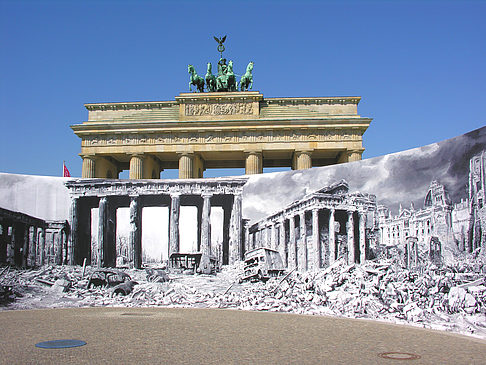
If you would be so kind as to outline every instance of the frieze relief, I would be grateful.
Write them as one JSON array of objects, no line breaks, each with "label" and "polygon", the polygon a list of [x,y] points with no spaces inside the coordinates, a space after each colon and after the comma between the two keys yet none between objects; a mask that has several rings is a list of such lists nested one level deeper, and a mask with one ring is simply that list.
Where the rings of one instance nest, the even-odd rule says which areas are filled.
[{"label": "frieze relief", "polygon": [[237,115],[254,115],[254,107],[253,103],[212,103],[210,104],[186,104],[184,110],[186,116],[209,116],[214,115],[214,116]]},{"label": "frieze relief", "polygon": [[83,139],[82,144],[83,147],[97,146],[137,145],[178,144],[201,144],[236,143],[247,143],[258,142],[262,143],[281,142],[297,142],[314,141],[318,142],[335,141],[361,141],[361,134],[353,131],[333,131],[323,130],[308,132],[303,130],[299,131],[285,130],[263,131],[265,132],[247,130],[238,132],[230,131],[221,131],[194,133],[186,133],[182,132],[174,133],[152,134],[114,135],[104,138],[97,136],[88,136]]}]

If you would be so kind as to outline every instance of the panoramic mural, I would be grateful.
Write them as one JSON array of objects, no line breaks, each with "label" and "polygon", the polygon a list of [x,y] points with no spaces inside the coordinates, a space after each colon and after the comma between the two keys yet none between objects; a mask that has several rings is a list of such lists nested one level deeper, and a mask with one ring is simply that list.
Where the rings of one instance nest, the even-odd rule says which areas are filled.
[{"label": "panoramic mural", "polygon": [[461,136],[415,149],[365,160],[318,168],[236,177],[178,180],[122,180],[63,178],[0,174],[0,281],[3,293],[1,309],[105,305],[207,307],[259,310],[377,319],[486,337],[486,285],[485,281],[486,233],[486,131],[485,127]]}]

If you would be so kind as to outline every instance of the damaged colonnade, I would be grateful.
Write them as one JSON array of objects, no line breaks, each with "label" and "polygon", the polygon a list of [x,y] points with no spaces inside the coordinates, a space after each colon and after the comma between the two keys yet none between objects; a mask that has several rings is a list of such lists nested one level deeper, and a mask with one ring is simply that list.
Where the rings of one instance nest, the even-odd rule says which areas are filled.
[{"label": "damaged colonnade", "polygon": [[67,221],[44,220],[22,213],[0,208],[0,265],[3,264],[20,267],[32,267],[37,265],[52,264],[56,264],[60,265],[66,263],[69,228]]},{"label": "damaged colonnade", "polygon": [[[116,243],[116,209],[122,207],[129,207],[130,213],[128,252],[128,262],[131,267],[142,268],[142,207],[169,207],[169,223],[168,258],[171,254],[180,252],[179,235],[179,215],[181,206],[197,206],[198,251],[210,255],[216,249],[211,242],[210,210],[215,206],[222,207],[224,213],[223,224],[223,238],[222,247],[217,248],[222,252],[222,264],[230,264],[241,259],[244,253],[242,245],[242,224],[241,191],[248,178],[217,178],[186,181],[182,180],[117,180],[79,179],[66,182],[71,195],[70,224],[72,228],[67,251],[68,264],[82,264],[85,258],[89,264],[101,267],[116,267],[117,252]],[[91,208],[99,208],[98,239],[98,246],[94,251],[91,245]]]},{"label": "damaged colonnade", "polygon": [[345,181],[341,181],[328,187],[307,195],[300,200],[292,203],[282,210],[263,219],[247,228],[247,250],[259,247],[266,247],[278,250],[287,268],[305,270],[316,269],[330,265],[338,258],[342,256],[347,257],[347,263],[364,262],[367,257],[367,241],[366,232],[367,222],[371,223],[372,219],[368,219],[368,215],[373,215],[376,208],[376,198],[373,194],[350,193],[348,185]]}]

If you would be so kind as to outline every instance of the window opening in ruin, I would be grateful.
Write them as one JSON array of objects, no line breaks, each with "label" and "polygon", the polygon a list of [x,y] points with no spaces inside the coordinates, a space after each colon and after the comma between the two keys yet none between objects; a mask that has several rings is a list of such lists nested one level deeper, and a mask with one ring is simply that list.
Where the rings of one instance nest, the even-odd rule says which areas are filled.
[{"label": "window opening in ruin", "polygon": [[223,225],[224,213],[222,207],[211,207],[210,215],[211,231],[211,255],[217,259],[219,263],[222,263],[223,247]]},{"label": "window opening in ruin", "polygon": [[198,232],[197,207],[193,206],[181,206],[180,211],[179,222],[179,226],[180,248],[179,252],[184,253],[191,253],[198,252]]},{"label": "window opening in ruin", "polygon": [[91,247],[91,265],[96,265],[98,261],[97,259],[98,257],[98,235],[99,213],[99,208],[92,208],[91,211],[91,233],[90,237]]},{"label": "window opening in ruin", "polygon": [[168,222],[169,218],[169,211],[168,207],[142,207],[142,264],[145,266],[160,266],[168,263],[168,248],[169,226]]}]

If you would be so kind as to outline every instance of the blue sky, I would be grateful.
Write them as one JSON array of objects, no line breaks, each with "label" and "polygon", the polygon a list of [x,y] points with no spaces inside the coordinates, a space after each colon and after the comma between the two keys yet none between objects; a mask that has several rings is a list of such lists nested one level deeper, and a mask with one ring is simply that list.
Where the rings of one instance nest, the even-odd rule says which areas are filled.
[{"label": "blue sky", "polygon": [[[227,35],[225,57],[234,61],[236,73],[242,73],[250,60],[254,61],[254,88],[266,97],[293,96],[362,96],[358,114],[374,119],[364,138],[364,159],[424,145],[456,136],[486,125],[485,109],[486,59],[486,1],[176,1],[0,1],[0,172],[60,176],[63,159],[74,176],[81,176],[80,140],[68,126],[88,119],[83,103],[102,102],[172,100],[180,93],[188,91],[187,63],[194,64],[198,73],[203,73],[207,62],[217,62],[218,54],[213,36]],[[176,176],[174,171],[161,175],[168,178]],[[204,175],[232,173],[212,171]]]}]

